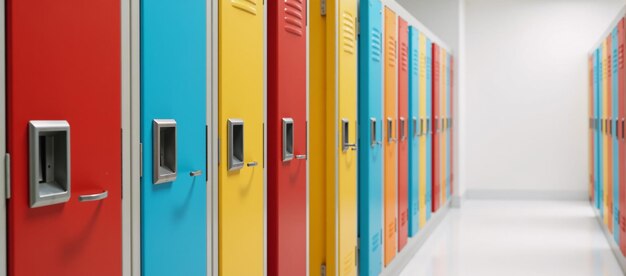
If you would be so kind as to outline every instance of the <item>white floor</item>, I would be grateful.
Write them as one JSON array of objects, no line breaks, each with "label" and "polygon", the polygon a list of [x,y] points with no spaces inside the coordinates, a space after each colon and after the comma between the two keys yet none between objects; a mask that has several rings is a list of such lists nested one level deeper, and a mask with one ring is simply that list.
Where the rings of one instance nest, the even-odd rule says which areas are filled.
[{"label": "white floor", "polygon": [[475,201],[469,200],[463,202],[462,209],[452,209],[401,274],[403,276],[452,276],[583,276],[600,275],[605,276],[624,275],[621,270],[599,225],[588,202],[548,201]]}]

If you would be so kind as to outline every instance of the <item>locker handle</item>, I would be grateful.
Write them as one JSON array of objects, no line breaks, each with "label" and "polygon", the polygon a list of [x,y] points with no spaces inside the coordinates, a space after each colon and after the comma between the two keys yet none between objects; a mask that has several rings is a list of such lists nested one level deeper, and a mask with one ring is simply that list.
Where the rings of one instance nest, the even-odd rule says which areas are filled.
[{"label": "locker handle", "polygon": [[341,122],[342,136],[342,151],[345,152],[349,149],[353,150],[354,152],[357,148],[356,143],[349,143],[350,139],[349,130],[349,120],[344,118]]},{"label": "locker handle", "polygon": [[307,155],[303,154],[301,155],[296,155],[295,157],[296,159],[301,160],[307,159]]},{"label": "locker handle", "polygon": [[622,129],[621,135],[622,141],[625,137],[624,133],[625,131],[624,132],[625,124],[625,120],[623,117],[621,120],[621,131]]},{"label": "locker handle", "polygon": [[248,162],[247,165],[249,167],[256,167],[258,164],[258,162],[254,161],[252,162]]},{"label": "locker handle", "polygon": [[388,143],[392,143],[397,141],[397,139],[393,137],[393,119],[390,117],[388,117],[387,120],[387,131]]},{"label": "locker handle", "polygon": [[194,170],[196,171],[191,171],[190,174],[191,177],[194,177],[202,175],[202,170]]},{"label": "locker handle", "polygon": [[108,191],[103,191],[105,192],[94,194],[82,195],[78,197],[79,202],[85,202],[102,200],[108,197]]}]

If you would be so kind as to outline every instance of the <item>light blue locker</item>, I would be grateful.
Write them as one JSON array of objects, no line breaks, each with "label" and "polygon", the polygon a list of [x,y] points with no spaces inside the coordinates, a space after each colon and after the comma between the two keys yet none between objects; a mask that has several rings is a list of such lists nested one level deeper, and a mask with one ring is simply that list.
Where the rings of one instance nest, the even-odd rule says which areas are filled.
[{"label": "light blue locker", "polygon": [[613,147],[613,191],[612,195],[613,207],[613,232],[614,238],[619,245],[619,235],[620,231],[619,222],[619,172],[620,168],[619,163],[619,141],[615,131],[616,130],[619,117],[619,94],[618,55],[618,43],[619,45],[618,30],[616,26],[612,32],[611,47],[611,68],[612,71],[611,75],[612,105],[613,133],[612,137],[613,141],[612,143]]},{"label": "light blue locker", "polygon": [[206,0],[171,1],[165,0],[142,0],[140,9],[141,39],[140,48],[141,120],[140,124],[143,161],[141,183],[141,270],[143,275],[206,275],[207,269],[206,151],[206,67],[207,63],[206,48]]},{"label": "light blue locker", "polygon": [[382,159],[383,120],[382,103],[383,99],[382,88],[382,5],[380,0],[366,0],[368,4],[362,4],[360,8],[361,28],[359,39],[359,73],[358,120],[359,126],[358,145],[358,175],[359,179],[358,198],[358,233],[360,241],[359,262],[359,275],[379,275],[382,270],[382,212],[383,202]]},{"label": "light blue locker", "polygon": [[[598,208],[602,217],[604,215],[603,200],[603,169],[604,165],[602,153],[603,145],[603,136],[601,128],[597,136],[598,140],[598,160],[599,164],[598,177],[598,183],[596,191],[598,191]],[[597,69],[598,83],[597,87],[598,103],[598,118],[603,119],[602,110],[603,93],[602,92],[602,80],[603,76],[602,63],[602,56],[603,54],[602,47],[599,47],[596,52]],[[600,126],[604,127],[602,120],[600,120]]]},{"label": "light blue locker", "polygon": [[410,120],[409,127],[409,176],[408,181],[409,205],[409,229],[408,233],[409,237],[415,236],[419,229],[419,170],[420,166],[419,161],[419,138],[420,134],[419,107],[419,34],[417,29],[410,25],[409,30],[409,84],[408,88],[409,108],[409,116]]},{"label": "light blue locker", "polygon": [[431,218],[432,209],[432,141],[433,123],[433,119],[431,116],[432,104],[432,76],[433,72],[432,63],[432,43],[430,39],[426,39],[426,116],[428,124],[428,132],[426,140],[426,214],[427,221]]}]

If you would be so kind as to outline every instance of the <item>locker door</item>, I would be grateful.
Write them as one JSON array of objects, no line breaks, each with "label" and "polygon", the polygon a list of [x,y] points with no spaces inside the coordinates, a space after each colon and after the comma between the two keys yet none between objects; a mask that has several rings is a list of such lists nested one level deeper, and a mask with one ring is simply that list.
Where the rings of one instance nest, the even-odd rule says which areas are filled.
[{"label": "locker door", "polygon": [[449,145],[449,160],[448,158],[449,166],[449,184],[448,182],[449,190],[449,196],[452,197],[454,193],[454,141],[453,136],[454,104],[454,57],[451,55],[449,55],[449,103],[449,117],[449,139],[448,137]]},{"label": "locker door", "polygon": [[607,172],[606,179],[606,194],[605,192],[606,203],[605,222],[610,232],[613,232],[613,170],[614,172],[613,163],[613,141],[612,137],[613,129],[613,94],[611,78],[611,60],[612,52],[611,35],[606,38],[605,58],[604,69],[606,73],[605,85],[606,105],[606,129],[607,129],[605,138],[607,143],[606,146],[606,154],[607,164],[606,168]]},{"label": "locker door", "polygon": [[421,207],[420,202],[422,194],[420,188],[420,174],[421,170],[420,155],[420,140],[422,135],[420,125],[421,120],[420,111],[419,88],[421,84],[420,73],[420,69],[419,33],[415,27],[409,26],[409,75],[408,84],[409,110],[409,130],[408,134],[409,140],[408,190],[409,198],[409,225],[408,234],[411,238],[416,235],[419,228]]},{"label": "locker door", "polygon": [[598,67],[598,91],[599,99],[598,103],[600,123],[601,127],[598,137],[600,141],[599,150],[600,175],[598,180],[599,194],[599,206],[600,212],[603,217],[606,212],[605,198],[606,182],[605,178],[607,174],[606,169],[607,164],[606,159],[606,143],[605,134],[606,126],[605,122],[606,114],[606,101],[605,88],[606,84],[605,79],[605,71],[604,67],[605,63],[605,59],[604,55],[606,46],[604,43],[599,48],[597,57]]},{"label": "locker door", "polygon": [[268,185],[268,275],[306,275],[306,218],[307,198],[306,173],[307,143],[306,139],[307,125],[306,112],[307,108],[306,89],[307,60],[306,55],[306,1],[286,0],[288,1],[268,1],[268,142]]},{"label": "locker door", "polygon": [[619,183],[617,211],[617,225],[619,226],[618,237],[618,243],[623,253],[626,252],[626,219],[624,219],[624,212],[626,212],[626,170],[624,170],[624,164],[626,164],[626,142],[624,133],[625,127],[624,117],[626,117],[626,102],[624,101],[626,98],[626,72],[624,69],[624,40],[626,40],[624,29],[626,23],[623,18],[617,25],[617,39],[618,43],[617,47],[618,51],[617,54],[617,65],[618,71],[617,71],[619,102],[618,107],[619,129],[618,133],[619,145]]},{"label": "locker door", "polygon": [[219,67],[218,116],[220,148],[218,185],[218,243],[219,275],[261,275],[264,271],[264,107],[264,9],[262,0],[219,0]]},{"label": "locker door", "polygon": [[440,145],[439,136],[440,128],[439,124],[440,112],[440,100],[439,96],[440,86],[440,52],[437,44],[433,43],[432,46],[432,66],[433,70],[432,79],[432,117],[433,123],[432,146],[432,150],[433,154],[432,159],[432,212],[434,213],[438,210],[441,198],[440,189]]},{"label": "locker door", "polygon": [[618,37],[618,30],[616,26],[611,35],[611,69],[612,115],[612,133],[611,137],[612,143],[613,173],[612,190],[612,196],[611,200],[612,204],[612,217],[611,217],[613,229],[613,234],[615,241],[619,243],[619,226],[618,222],[619,200],[619,173],[620,169],[619,162],[619,142],[618,138],[619,104],[619,93],[618,54],[618,46],[619,42]]},{"label": "locker door", "polygon": [[359,164],[358,168],[359,178],[359,238],[360,242],[359,259],[359,271],[361,276],[374,275],[379,275],[382,270],[382,251],[381,247],[382,239],[382,162],[383,118],[381,100],[382,102],[382,28],[381,19],[382,5],[380,0],[367,0],[368,5],[360,5],[360,15],[361,31],[359,39],[359,95],[358,100],[359,142]]},{"label": "locker door", "polygon": [[6,4],[7,80],[7,151],[10,156],[11,197],[7,202],[8,275],[121,275],[122,263],[121,138],[121,104],[120,1],[95,0],[91,1],[8,0]]},{"label": "locker door", "polygon": [[387,266],[395,256],[397,249],[396,233],[397,221],[396,213],[397,209],[397,181],[396,177],[397,171],[397,124],[396,120],[397,116],[397,96],[396,57],[397,43],[396,14],[385,6],[384,17],[385,27],[385,69],[384,73],[385,83],[384,109],[385,117],[385,130],[384,153],[385,157],[384,166],[384,174],[385,230],[384,228],[385,236],[384,242],[385,248],[385,266]]},{"label": "locker door", "polygon": [[439,208],[447,202],[446,170],[447,157],[446,152],[446,135],[445,123],[447,99],[446,89],[447,77],[446,71],[447,63],[447,52],[444,48],[440,48],[439,54],[440,61],[439,68],[440,72],[439,85],[439,121],[438,125],[440,130],[439,137],[439,155],[440,159],[439,164],[439,175],[440,199]]},{"label": "locker door", "polygon": [[[332,14],[335,21],[327,27],[334,28],[337,35],[329,33],[328,41],[333,43],[335,51],[336,61],[334,74],[328,76],[337,76],[336,80],[330,84],[328,92],[334,94],[337,102],[333,104],[331,96],[328,106],[336,106],[336,110],[328,110],[329,118],[334,118],[334,122],[327,126],[334,129],[333,135],[329,135],[328,139],[339,137],[340,141],[329,148],[329,157],[336,157],[336,161],[331,163],[336,163],[336,181],[332,187],[338,192],[334,196],[338,205],[336,209],[337,215],[335,229],[338,238],[336,253],[336,275],[356,275],[357,255],[356,235],[357,231],[357,189],[356,185],[357,167],[356,141],[357,135],[356,129],[357,123],[357,43],[356,39],[357,31],[357,0],[341,0],[336,2],[336,14]],[[334,41],[335,36],[338,40]]]},{"label": "locker door", "polygon": [[[588,108],[589,128],[589,133],[588,137],[589,141],[588,150],[589,160],[588,158],[589,166],[589,189],[588,193],[590,202],[593,202],[593,187],[594,163],[593,156],[594,158],[593,146],[594,142],[593,137],[593,122],[592,124],[593,103],[594,99],[593,98],[593,59],[592,55],[588,55],[589,85],[589,93],[588,98],[589,104]],[[621,146],[621,140],[620,143]]]},{"label": "locker door", "polygon": [[398,160],[398,168],[397,172],[398,182],[398,209],[397,213],[398,217],[398,252],[406,245],[408,238],[408,146],[408,135],[409,137],[408,126],[411,120],[408,115],[408,68],[409,64],[408,55],[408,23],[398,16],[398,60],[399,60],[397,68],[398,76],[398,95],[397,108],[398,116],[397,120]]},{"label": "locker door", "polygon": [[432,51],[433,43],[425,36],[425,65],[426,71],[425,82],[426,84],[424,93],[425,95],[425,105],[426,127],[426,152],[425,165],[426,163],[425,172],[426,180],[425,184],[426,188],[426,222],[430,219],[433,208],[432,200],[433,198],[433,187],[432,183],[433,179],[433,159],[432,161],[433,153],[433,119],[432,113],[433,107],[433,99],[432,95],[433,83],[433,55]]},{"label": "locker door", "polygon": [[164,0],[142,2],[140,19],[141,27],[141,134],[143,169],[141,181],[141,210],[142,274],[147,275],[171,275],[181,273],[187,275],[205,275],[207,270],[206,255],[206,235],[207,231],[206,206],[206,95],[206,2],[201,0],[172,3]]},{"label": "locker door", "polygon": [[598,76],[597,55],[598,51],[596,50],[592,53],[593,77],[593,112],[594,126],[593,137],[594,141],[593,146],[594,169],[593,190],[593,199],[595,208],[598,209],[599,207],[599,197],[598,180],[601,174],[600,170],[599,157],[600,150],[599,146],[600,142],[599,135],[600,126],[598,112],[599,114],[598,101],[599,103],[598,86],[599,83]]},{"label": "locker door", "polygon": [[419,148],[419,208],[420,212],[419,217],[419,228],[422,229],[426,224],[426,217],[427,209],[431,209],[427,205],[428,200],[427,193],[427,176],[428,172],[427,167],[428,163],[427,152],[427,141],[429,130],[429,125],[427,109],[427,85],[428,81],[427,76],[428,67],[426,57],[428,53],[426,44],[427,40],[423,33],[419,33],[418,39],[419,71],[419,77],[418,97],[420,125]]},{"label": "locker door", "polygon": [[450,189],[453,189],[450,185],[450,160],[451,156],[450,155],[451,151],[450,144],[450,103],[453,101],[450,98],[450,82],[452,77],[450,73],[450,53],[446,53],[446,111],[445,115],[446,135],[445,139],[446,141],[446,182],[446,199],[450,201]]},{"label": "locker door", "polygon": [[[322,271],[326,271],[327,257],[327,248],[335,248],[326,244],[332,242],[330,238],[335,236],[330,234],[327,240],[327,228],[332,224],[327,224],[327,220],[334,220],[334,201],[327,200],[326,183],[327,179],[326,160],[326,120],[327,57],[326,32],[326,15],[322,13],[321,1],[310,1],[309,12],[309,95],[309,114],[310,118],[309,127],[309,151],[314,154],[308,155],[309,169],[309,244],[309,275],[321,275]],[[329,216],[332,211],[333,216]]]}]

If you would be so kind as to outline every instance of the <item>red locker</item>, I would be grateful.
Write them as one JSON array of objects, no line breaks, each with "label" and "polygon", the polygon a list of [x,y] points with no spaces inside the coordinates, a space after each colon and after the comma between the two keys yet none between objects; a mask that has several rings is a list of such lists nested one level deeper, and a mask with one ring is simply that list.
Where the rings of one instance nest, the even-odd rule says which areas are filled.
[{"label": "red locker", "polygon": [[397,135],[398,139],[398,214],[399,218],[398,233],[398,251],[401,251],[408,241],[408,145],[408,125],[411,121],[408,116],[408,26],[406,21],[398,16],[398,38],[399,50],[398,83],[398,131]]},{"label": "red locker", "polygon": [[306,209],[307,138],[306,97],[306,42],[307,2],[302,0],[268,1],[268,110],[268,184],[268,275],[306,275],[307,214]]},{"label": "red locker", "polygon": [[618,65],[619,99],[619,132],[618,131],[620,147],[619,148],[619,162],[620,166],[619,175],[619,218],[618,218],[620,230],[619,237],[620,247],[623,254],[626,254],[626,220],[624,215],[626,212],[626,170],[623,168],[626,163],[626,155],[625,124],[624,119],[626,116],[626,104],[624,100],[626,97],[626,71],[624,67],[624,48],[626,40],[626,31],[625,33],[626,22],[624,18],[618,24]]},{"label": "red locker", "polygon": [[440,186],[440,160],[439,162],[440,149],[439,132],[441,128],[439,114],[440,105],[439,101],[440,83],[439,79],[440,71],[440,59],[439,48],[437,44],[433,42],[432,47],[432,110],[431,108],[432,113],[431,118],[433,118],[432,161],[432,211],[433,213],[437,211],[439,207],[441,197]]},{"label": "red locker", "polygon": [[11,157],[11,197],[8,201],[8,275],[121,275],[122,266],[121,153],[121,64],[120,1],[102,0],[8,0],[6,12],[7,32],[7,149]]}]

